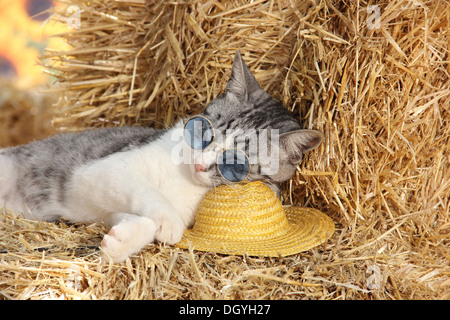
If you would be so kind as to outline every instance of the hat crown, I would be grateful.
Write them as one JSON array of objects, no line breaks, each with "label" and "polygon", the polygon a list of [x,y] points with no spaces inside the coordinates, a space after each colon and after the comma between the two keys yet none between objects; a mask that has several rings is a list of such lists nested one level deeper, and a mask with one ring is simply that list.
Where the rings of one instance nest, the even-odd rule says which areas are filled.
[{"label": "hat crown", "polygon": [[234,241],[246,241],[250,237],[255,240],[269,239],[279,235],[284,234],[289,227],[289,223],[287,219],[283,208],[281,202],[273,191],[266,185],[258,180],[249,184],[245,184],[224,185],[219,188],[213,189],[207,193],[198,206],[196,222],[193,228],[197,233],[206,239],[225,241],[229,240]]}]

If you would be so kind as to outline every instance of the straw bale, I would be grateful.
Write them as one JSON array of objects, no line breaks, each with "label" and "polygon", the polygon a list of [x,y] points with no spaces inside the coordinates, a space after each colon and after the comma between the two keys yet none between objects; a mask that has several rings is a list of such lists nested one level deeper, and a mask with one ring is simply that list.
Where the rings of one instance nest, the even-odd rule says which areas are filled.
[{"label": "straw bale", "polygon": [[446,1],[331,1],[199,1],[171,2],[131,0],[101,1],[70,0],[81,9],[81,28],[61,35],[73,48],[67,52],[48,52],[44,59],[59,80],[51,90],[61,94],[54,121],[62,130],[71,131],[89,127],[127,125],[151,125],[165,128],[181,117],[198,112],[224,89],[235,51],[239,49],[262,87],[279,99],[303,121],[305,128],[314,128],[325,132],[326,142],[309,154],[292,179],[285,184],[284,203],[317,208],[329,214],[336,223],[336,232],[326,245],[287,258],[255,258],[204,253],[153,244],[121,265],[102,264],[97,246],[106,227],[95,225],[71,225],[33,222],[5,215],[0,225],[0,294],[6,298],[37,299],[49,298],[102,299],[450,299],[449,235],[450,179],[450,90],[449,83],[450,63],[450,4]]},{"label": "straw bale", "polygon": [[0,147],[6,147],[14,145],[27,143],[35,139],[43,138],[57,132],[51,125],[52,115],[52,104],[56,102],[56,97],[52,94],[44,94],[39,92],[39,88],[23,88],[17,87],[13,81],[9,79],[0,79]]}]

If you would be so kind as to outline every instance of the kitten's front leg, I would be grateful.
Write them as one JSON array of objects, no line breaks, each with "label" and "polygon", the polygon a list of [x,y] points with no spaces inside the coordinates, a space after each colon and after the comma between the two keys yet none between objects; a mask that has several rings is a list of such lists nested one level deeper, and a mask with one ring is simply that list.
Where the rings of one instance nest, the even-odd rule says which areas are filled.
[{"label": "kitten's front leg", "polygon": [[[76,221],[102,220],[113,226],[112,232],[104,240],[105,244],[112,243],[117,230],[121,230],[137,228],[138,221],[148,226],[152,225],[146,220],[152,220],[154,230],[150,233],[140,238],[145,242],[142,246],[155,240],[170,244],[174,244],[181,240],[182,234],[186,227],[179,214],[174,207],[151,181],[141,174],[131,165],[120,165],[124,162],[104,160],[79,169],[74,175],[71,184],[70,207],[74,208],[75,215],[67,218]],[[136,250],[134,242],[139,243],[139,238],[135,242],[127,236],[118,236],[117,243],[111,246],[117,248],[123,243],[130,242],[129,252]],[[121,219],[123,212],[127,212],[127,218]],[[129,217],[135,215],[136,219]]]},{"label": "kitten's front leg", "polygon": [[112,259],[112,261],[118,263],[123,261],[131,255],[138,252],[146,245],[154,241],[155,238],[156,228],[154,221],[148,218],[126,213],[119,213],[111,215],[109,223],[113,226],[107,235],[105,235],[101,243],[104,253]]},{"label": "kitten's front leg", "polygon": [[161,242],[166,243],[171,245],[175,244],[181,240],[184,231],[186,227],[174,207],[171,205],[169,206],[164,206],[158,211],[154,212],[152,219],[155,221],[156,226],[156,230],[155,239]]}]

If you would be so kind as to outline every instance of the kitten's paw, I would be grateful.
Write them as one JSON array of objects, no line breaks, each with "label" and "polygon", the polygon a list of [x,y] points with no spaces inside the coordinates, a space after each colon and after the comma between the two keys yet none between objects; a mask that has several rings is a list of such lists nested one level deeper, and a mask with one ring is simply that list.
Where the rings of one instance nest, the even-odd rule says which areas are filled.
[{"label": "kitten's paw", "polygon": [[155,223],[150,219],[142,217],[134,217],[130,219],[123,219],[109,231],[109,233],[105,235],[101,243],[104,253],[111,258],[113,262],[119,263],[127,259],[131,255],[137,252],[149,243],[153,242],[155,237],[156,227]]},{"label": "kitten's paw", "polygon": [[119,238],[115,237],[115,230],[113,227],[109,232],[109,233],[105,235],[101,243],[104,254],[112,259],[112,261],[118,263],[124,261],[129,255],[129,251],[127,248],[126,242]]},{"label": "kitten's paw", "polygon": [[162,214],[157,221],[156,240],[172,245],[177,243],[181,240],[185,227],[184,223],[178,215],[179,214]]}]

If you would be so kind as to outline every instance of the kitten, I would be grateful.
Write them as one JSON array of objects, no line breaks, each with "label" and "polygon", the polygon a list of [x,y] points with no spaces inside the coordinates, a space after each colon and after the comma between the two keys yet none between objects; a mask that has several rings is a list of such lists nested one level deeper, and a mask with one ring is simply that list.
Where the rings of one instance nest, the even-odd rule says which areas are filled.
[{"label": "kitten", "polygon": [[[61,134],[25,145],[0,150],[0,204],[33,219],[52,221],[62,218],[70,222],[104,222],[112,227],[101,243],[104,252],[115,262],[120,262],[146,245],[156,240],[173,245],[180,240],[184,230],[193,224],[197,205],[208,190],[215,186],[228,182],[216,166],[217,154],[225,148],[233,148],[240,138],[239,133],[250,130],[257,135],[265,129],[279,132],[279,141],[260,143],[255,150],[276,151],[276,170],[269,170],[268,164],[261,161],[252,163],[247,177],[247,181],[262,180],[278,192],[278,184],[289,179],[294,173],[305,152],[319,145],[324,136],[319,132],[314,130],[302,130],[300,124],[290,112],[261,88],[246,65],[238,51],[235,56],[230,79],[224,93],[211,102],[201,115],[209,120],[216,133],[233,132],[212,147],[204,150],[194,150],[185,143],[183,135],[184,121],[177,122],[171,129],[157,130],[151,128],[129,127],[97,129],[76,133]],[[256,152],[247,135],[240,144],[247,154]],[[192,161],[182,161],[182,154]]]}]

